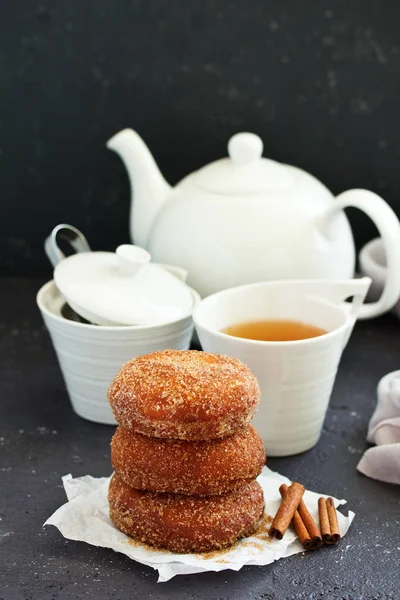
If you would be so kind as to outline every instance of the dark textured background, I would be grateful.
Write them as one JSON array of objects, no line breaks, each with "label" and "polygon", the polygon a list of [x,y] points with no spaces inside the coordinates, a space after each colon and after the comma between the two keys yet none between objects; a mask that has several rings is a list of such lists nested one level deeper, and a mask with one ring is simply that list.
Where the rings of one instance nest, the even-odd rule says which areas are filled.
[{"label": "dark textured background", "polygon": [[[400,88],[400,5],[399,1],[337,0],[201,0],[56,0],[38,3],[33,0],[0,0],[0,273],[22,275],[2,283],[0,298],[0,396],[2,401],[0,448],[0,598],[7,600],[44,600],[145,598],[182,599],[252,598],[260,600],[398,600],[398,489],[357,475],[355,466],[366,447],[365,436],[379,378],[399,365],[398,325],[393,316],[358,324],[342,364],[319,446],[301,456],[271,460],[270,466],[312,488],[346,497],[358,517],[342,544],[313,556],[288,558],[266,568],[246,567],[243,571],[177,578],[165,585],[156,586],[154,572],[107,550],[65,540],[53,527],[41,530],[40,525],[64,500],[59,478],[63,473],[105,475],[110,472],[109,441],[112,429],[79,420],[70,409],[53,350],[34,302],[35,292],[51,271],[43,252],[43,240],[55,224],[66,220],[84,230],[93,248],[110,248],[128,240],[129,191],[127,178],[119,158],[105,149],[105,141],[121,127],[135,127],[148,143],[168,180],[173,184],[190,171],[225,154],[228,136],[245,129],[262,135],[267,156],[301,166],[318,176],[336,193],[350,187],[367,187],[383,195],[400,215],[399,126]],[[358,246],[376,233],[368,220],[354,211],[350,212]],[[27,280],[21,276],[37,274],[41,277]]]},{"label": "dark textured background", "polygon": [[[319,177],[336,193],[350,187],[367,187],[381,194],[400,213],[399,137],[400,69],[400,3],[394,1],[336,0],[235,1],[221,0],[185,1],[167,0],[74,0],[38,3],[31,0],[2,0],[0,4],[0,175],[2,216],[0,224],[0,271],[28,274],[50,271],[42,249],[43,239],[55,224],[67,220],[85,231],[93,248],[112,248],[128,239],[129,188],[127,178],[119,158],[105,149],[105,141],[119,129],[129,125],[137,129],[148,143],[168,180],[173,184],[190,171],[225,154],[228,136],[243,129],[261,134],[267,156],[301,166]],[[350,213],[358,246],[376,233],[368,220],[355,211]]]}]

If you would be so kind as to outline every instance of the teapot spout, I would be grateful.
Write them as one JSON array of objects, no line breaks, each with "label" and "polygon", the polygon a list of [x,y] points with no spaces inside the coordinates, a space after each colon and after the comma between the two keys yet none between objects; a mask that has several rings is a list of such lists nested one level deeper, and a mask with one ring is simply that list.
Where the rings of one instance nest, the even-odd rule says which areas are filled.
[{"label": "teapot spout", "polygon": [[161,206],[171,190],[171,188],[162,175],[154,159],[147,146],[137,132],[128,128],[115,134],[107,143],[107,147],[117,153],[123,161],[129,176],[131,187],[132,200],[130,216],[130,230],[132,239],[136,245],[146,248],[148,243],[152,225]]}]

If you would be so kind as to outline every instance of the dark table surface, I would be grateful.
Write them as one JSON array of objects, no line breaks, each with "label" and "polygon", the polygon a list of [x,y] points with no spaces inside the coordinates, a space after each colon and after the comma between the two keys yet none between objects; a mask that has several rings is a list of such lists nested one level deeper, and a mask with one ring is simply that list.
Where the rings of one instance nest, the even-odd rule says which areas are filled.
[{"label": "dark table surface", "polygon": [[63,474],[103,476],[110,474],[109,444],[113,428],[83,421],[72,412],[53,350],[35,303],[35,293],[43,281],[33,279],[2,280],[0,299],[1,357],[0,372],[0,600],[129,599],[135,598],[170,599],[308,599],[371,600],[400,598],[400,488],[368,479],[356,472],[356,465],[367,446],[365,440],[367,424],[375,404],[377,381],[387,372],[400,368],[400,323],[391,315],[372,321],[358,323],[343,357],[320,442],[312,451],[290,458],[269,460],[269,467],[302,482],[309,488],[346,498],[356,517],[347,535],[338,546],[325,549],[314,554],[299,554],[265,567],[246,567],[237,573],[229,571],[177,577],[166,583],[156,584],[157,576],[154,571],[110,550],[66,540],[55,527],[42,528],[42,524],[66,499],[60,480]]}]

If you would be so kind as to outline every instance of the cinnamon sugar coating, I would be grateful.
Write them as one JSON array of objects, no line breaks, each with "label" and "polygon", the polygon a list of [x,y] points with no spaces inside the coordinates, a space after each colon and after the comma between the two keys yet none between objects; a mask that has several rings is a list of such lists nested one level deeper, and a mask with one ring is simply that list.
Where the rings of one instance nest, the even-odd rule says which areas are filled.
[{"label": "cinnamon sugar coating", "polygon": [[259,475],[265,462],[265,452],[263,443],[258,433],[252,425],[248,425],[231,436],[208,441],[169,440],[149,437],[118,427],[111,442],[111,462],[116,473],[125,483],[137,489],[195,495],[211,495],[223,493],[233,490],[254,479]]},{"label": "cinnamon sugar coating", "polygon": [[117,475],[113,475],[110,483],[108,495],[110,510],[110,517],[118,529],[144,543],[178,553],[201,552],[224,548],[233,544],[237,539],[251,535],[256,530],[264,509],[264,501],[262,489],[256,481],[246,484],[234,491],[224,494],[202,498],[176,494],[139,491],[129,487]]},{"label": "cinnamon sugar coating", "polygon": [[231,435],[249,422],[255,413],[260,395],[260,391],[257,381],[249,369],[236,358],[197,351],[164,350],[135,358],[124,365],[111,383],[108,393],[108,398],[118,423],[125,428],[148,436],[192,440],[205,440]]}]

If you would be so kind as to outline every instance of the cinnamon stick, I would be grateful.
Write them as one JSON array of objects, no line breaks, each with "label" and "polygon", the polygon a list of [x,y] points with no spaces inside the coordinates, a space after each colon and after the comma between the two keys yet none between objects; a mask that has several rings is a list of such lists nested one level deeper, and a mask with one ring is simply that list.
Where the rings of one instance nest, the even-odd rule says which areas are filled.
[{"label": "cinnamon stick", "polygon": [[322,539],[325,544],[334,544],[338,542],[341,536],[337,516],[336,509],[332,498],[319,498],[318,503],[319,518],[322,535]]},{"label": "cinnamon stick", "polygon": [[327,505],[327,509],[330,527],[331,533],[332,543],[337,543],[340,539],[340,530],[337,517],[337,514],[333,499],[331,497],[326,500]]},{"label": "cinnamon stick", "polygon": [[324,543],[332,543],[331,539],[329,519],[327,509],[326,498],[319,498],[318,503],[318,507],[320,526],[321,531],[322,535],[322,539]]},{"label": "cinnamon stick", "polygon": [[287,491],[274,518],[269,531],[269,536],[281,540],[286,532],[303,496],[305,489],[303,485],[294,481],[287,490]]},{"label": "cinnamon stick", "polygon": [[[297,509],[294,514],[292,522],[295,530],[299,538],[301,543],[306,550],[318,550],[322,545],[322,538],[320,530],[308,510],[303,500],[301,500]],[[283,499],[286,494],[288,489],[287,484],[282,484],[279,489]]]}]

